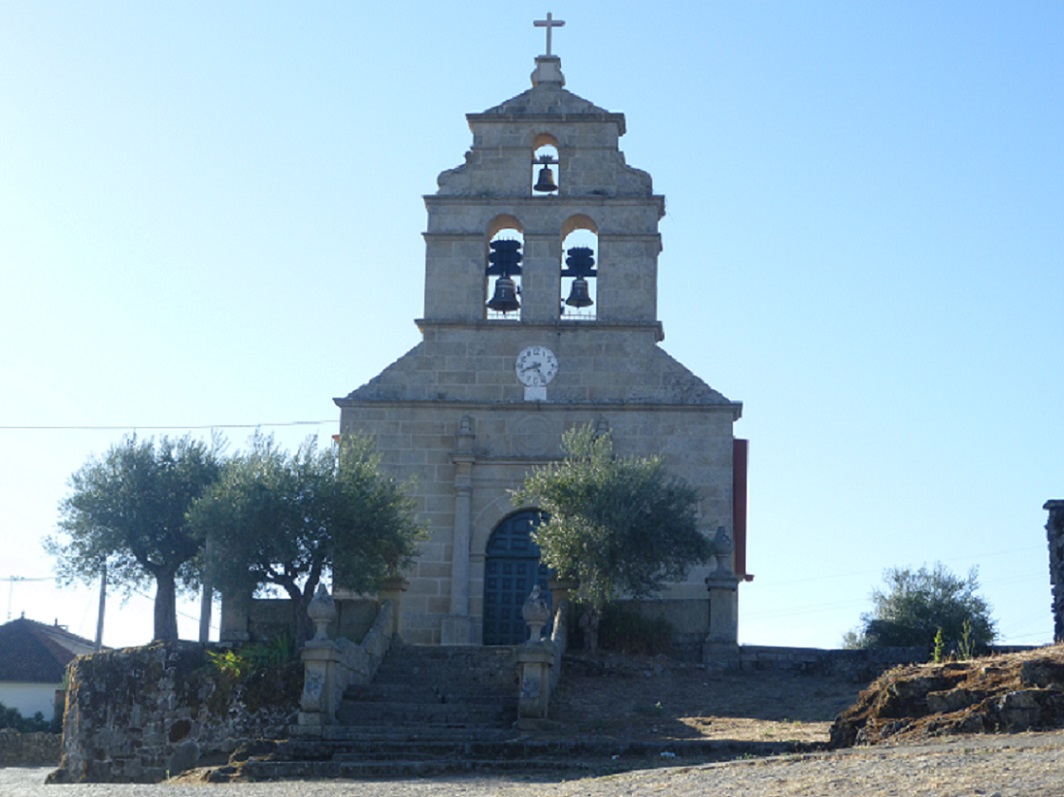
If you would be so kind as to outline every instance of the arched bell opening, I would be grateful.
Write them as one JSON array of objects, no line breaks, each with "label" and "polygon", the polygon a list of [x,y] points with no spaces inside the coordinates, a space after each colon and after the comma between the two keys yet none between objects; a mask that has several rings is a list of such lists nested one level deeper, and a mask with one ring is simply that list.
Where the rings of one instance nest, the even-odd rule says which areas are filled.
[{"label": "arched bell opening", "polygon": [[486,255],[485,278],[485,318],[490,319],[519,320],[521,307],[521,282],[523,251],[523,236],[518,219],[508,216],[501,216],[492,221],[488,231],[489,237]]},{"label": "arched bell opening", "polygon": [[532,195],[539,197],[555,195],[559,190],[559,153],[556,139],[548,134],[540,134],[535,139],[533,144],[532,165]]},{"label": "arched bell opening", "polygon": [[584,321],[596,320],[597,315],[598,239],[596,226],[590,218],[577,216],[568,220],[563,228],[561,278],[560,315],[562,319]]},{"label": "arched bell opening", "polygon": [[528,640],[529,631],[522,615],[522,608],[533,587],[538,584],[549,606],[551,594],[547,586],[550,571],[540,560],[540,552],[531,535],[544,519],[543,513],[535,509],[524,509],[508,516],[497,525],[490,536],[485,553],[483,635],[483,645],[518,645]]}]

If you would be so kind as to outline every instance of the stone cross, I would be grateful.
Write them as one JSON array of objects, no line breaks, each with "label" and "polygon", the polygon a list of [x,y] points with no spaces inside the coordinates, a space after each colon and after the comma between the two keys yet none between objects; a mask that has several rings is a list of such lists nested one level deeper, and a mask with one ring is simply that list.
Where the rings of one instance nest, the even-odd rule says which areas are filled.
[{"label": "stone cross", "polygon": [[565,21],[552,19],[552,13],[548,12],[545,20],[536,20],[532,23],[537,27],[546,27],[546,55],[551,56],[552,28],[557,27],[565,26]]}]

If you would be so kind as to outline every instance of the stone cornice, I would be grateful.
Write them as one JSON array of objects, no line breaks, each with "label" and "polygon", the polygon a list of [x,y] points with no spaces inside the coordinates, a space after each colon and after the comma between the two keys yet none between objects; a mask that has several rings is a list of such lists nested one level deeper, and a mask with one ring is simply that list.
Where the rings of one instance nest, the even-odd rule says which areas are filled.
[{"label": "stone cornice", "polygon": [[546,322],[495,320],[431,320],[420,318],[415,319],[415,323],[423,334],[429,329],[437,328],[468,329],[483,331],[491,330],[510,331],[518,330],[525,331],[569,332],[578,331],[584,332],[603,331],[615,332],[620,331],[648,332],[653,333],[657,342],[664,340],[663,324],[659,321],[649,322],[626,322],[559,320]]},{"label": "stone cornice", "polygon": [[623,136],[626,132],[626,122],[624,113],[596,111],[581,112],[577,111],[558,113],[527,113],[519,112],[469,113],[465,115],[471,129],[474,124],[562,124],[569,123],[592,124],[612,123],[617,125],[619,134]]},{"label": "stone cornice", "polygon": [[[547,206],[563,207],[567,205],[591,206],[644,206],[651,202],[658,205],[664,214],[665,196],[660,194],[641,195],[637,194],[567,194],[549,197],[541,197],[486,194],[469,195],[449,194],[429,194],[422,196],[426,206],[441,205],[483,207],[488,200],[494,205],[519,208],[530,207],[541,209]],[[578,207],[573,211],[579,211]]]},{"label": "stone cornice", "polygon": [[[598,234],[599,241],[612,241],[616,242],[629,241],[650,241],[661,243],[661,234],[657,232],[638,233],[626,232],[603,232]],[[422,237],[426,239],[445,240],[451,239],[456,240],[487,240],[484,231],[427,231],[422,233]],[[557,230],[538,232],[526,229],[523,234],[524,239],[535,238],[558,238]]]},{"label": "stone cornice", "polygon": [[444,407],[457,412],[497,411],[512,412],[593,411],[598,410],[614,412],[726,412],[732,414],[734,420],[741,418],[743,406],[742,402],[731,401],[701,404],[686,404],[658,402],[614,401],[599,400],[584,402],[556,402],[552,401],[534,402],[519,400],[507,402],[478,402],[461,399],[387,399],[373,400],[339,397],[333,399],[335,405],[341,408],[362,406],[416,408],[437,410]]}]

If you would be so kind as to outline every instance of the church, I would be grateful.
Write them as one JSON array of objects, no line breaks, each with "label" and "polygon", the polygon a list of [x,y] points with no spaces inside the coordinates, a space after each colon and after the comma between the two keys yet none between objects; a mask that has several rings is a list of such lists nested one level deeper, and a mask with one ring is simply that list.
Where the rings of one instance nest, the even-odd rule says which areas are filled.
[{"label": "church", "polygon": [[430,645],[496,645],[521,643],[528,635],[520,610],[533,585],[548,578],[531,535],[541,516],[536,506],[514,506],[511,493],[534,467],[558,459],[564,430],[585,424],[611,434],[617,455],[663,455],[667,468],[700,491],[700,525],[716,541],[717,563],[691,570],[686,579],[636,607],[644,615],[669,620],[682,646],[737,643],[737,586],[745,576],[746,443],[732,433],[743,406],[712,388],[663,350],[664,330],[657,313],[658,224],[666,209],[647,172],[627,165],[618,143],[626,128],[625,115],[603,109],[567,90],[559,57],[551,53],[551,29],[564,23],[549,17],[534,24],[547,30],[547,53],[536,58],[530,89],[482,112],[466,115],[473,139],[462,164],[439,174],[437,193],[426,196],[424,317],[416,320],[423,340],[367,383],[338,399],[341,432],[359,432],[373,439],[387,471],[400,480],[411,480],[419,514],[430,531],[405,579],[397,630],[406,643]]}]

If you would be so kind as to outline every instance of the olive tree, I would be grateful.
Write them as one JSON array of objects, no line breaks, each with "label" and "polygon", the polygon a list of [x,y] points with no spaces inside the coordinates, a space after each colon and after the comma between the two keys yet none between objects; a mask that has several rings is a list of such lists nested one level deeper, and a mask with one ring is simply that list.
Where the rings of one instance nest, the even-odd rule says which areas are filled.
[{"label": "olive tree", "polygon": [[60,505],[59,535],[45,539],[45,548],[56,558],[59,581],[66,583],[97,580],[106,567],[108,580],[129,591],[154,579],[156,586],[154,609],[154,640],[177,640],[176,593],[178,586],[195,586],[200,573],[196,560],[203,544],[187,523],[187,513],[194,500],[218,479],[222,463],[220,437],[208,444],[186,437],[141,440],[134,434],[113,447],[101,458],[92,458],[70,478],[71,493]]},{"label": "olive tree", "polygon": [[336,445],[320,449],[314,438],[308,438],[293,455],[283,450],[269,437],[255,435],[249,451],[231,457],[220,480],[195,503],[189,516],[199,536],[211,538],[208,572],[219,590],[248,594],[272,586],[281,589],[292,601],[297,640],[301,644],[309,635],[310,625],[306,610],[322,577],[330,575],[355,591],[373,591],[382,579],[396,572],[412,558],[423,527],[414,519],[413,502],[398,483],[384,475],[371,444],[363,437],[343,436]]},{"label": "olive tree", "polygon": [[887,569],[884,574],[884,587],[875,589],[871,594],[873,610],[861,615],[861,627],[844,635],[843,645],[850,648],[864,648],[898,646],[918,646],[931,647],[940,628],[942,644],[945,650],[957,650],[963,641],[969,646],[983,646],[995,641],[996,629],[989,605],[978,593],[978,571],[974,568],[963,578],[954,574],[940,562],[929,569],[922,565],[917,571],[907,567]]},{"label": "olive tree", "polygon": [[573,597],[589,609],[583,621],[590,631],[589,647],[594,650],[597,644],[597,623],[606,605],[622,596],[643,597],[658,591],[665,583],[682,579],[692,565],[707,561],[713,552],[711,544],[698,528],[697,516],[698,494],[689,484],[669,474],[661,457],[615,457],[610,434],[597,435],[589,425],[568,430],[562,437],[563,460],[534,469],[514,496],[515,504],[536,506],[548,516],[533,534],[543,560],[561,578],[579,582]]}]

